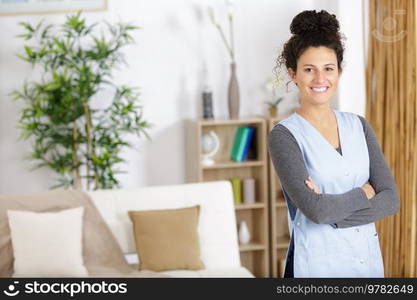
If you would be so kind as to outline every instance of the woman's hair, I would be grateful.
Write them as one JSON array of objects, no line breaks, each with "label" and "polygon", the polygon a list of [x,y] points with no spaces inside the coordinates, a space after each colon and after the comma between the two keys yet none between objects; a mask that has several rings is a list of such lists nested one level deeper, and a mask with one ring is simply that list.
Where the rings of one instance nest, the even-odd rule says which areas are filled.
[{"label": "woman's hair", "polygon": [[290,68],[295,72],[297,69],[297,61],[304,51],[311,47],[316,47],[323,46],[334,50],[336,55],[339,70],[342,70],[342,66],[344,47],[342,41],[342,37],[339,31],[339,23],[334,14],[330,14],[324,10],[317,12],[314,10],[307,10],[300,13],[294,17],[291,23],[290,28],[292,36],[284,45],[282,53],[278,58],[276,68],[279,68],[285,65],[286,69]]}]

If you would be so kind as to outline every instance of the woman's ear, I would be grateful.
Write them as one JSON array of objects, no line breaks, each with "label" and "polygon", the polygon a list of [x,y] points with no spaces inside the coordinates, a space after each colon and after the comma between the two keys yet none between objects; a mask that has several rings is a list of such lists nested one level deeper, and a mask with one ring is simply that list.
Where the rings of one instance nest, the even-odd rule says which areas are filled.
[{"label": "woman's ear", "polygon": [[293,68],[288,68],[288,73],[291,79],[295,82],[296,76],[295,70],[294,72],[292,69]]}]

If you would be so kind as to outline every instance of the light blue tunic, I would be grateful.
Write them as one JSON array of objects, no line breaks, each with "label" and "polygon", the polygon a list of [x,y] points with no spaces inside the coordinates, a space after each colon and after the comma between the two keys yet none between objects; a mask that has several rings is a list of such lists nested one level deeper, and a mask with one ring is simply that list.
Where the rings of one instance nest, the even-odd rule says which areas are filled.
[{"label": "light blue tunic", "polygon": [[[289,209],[293,209],[291,220],[290,232],[292,232],[295,245],[294,250],[294,277],[384,277],[383,263],[378,238],[374,223],[342,229],[335,228],[327,224],[317,224],[310,220],[298,209],[291,207],[292,203],[287,193],[283,190]],[[334,110],[339,130],[339,137],[342,155],[323,137],[319,131],[300,115],[295,113],[280,122],[293,134],[301,150],[305,165],[310,176],[320,189],[320,193],[335,194],[345,193],[352,189],[363,186],[369,179],[369,158],[366,140],[361,122],[356,114]]]}]

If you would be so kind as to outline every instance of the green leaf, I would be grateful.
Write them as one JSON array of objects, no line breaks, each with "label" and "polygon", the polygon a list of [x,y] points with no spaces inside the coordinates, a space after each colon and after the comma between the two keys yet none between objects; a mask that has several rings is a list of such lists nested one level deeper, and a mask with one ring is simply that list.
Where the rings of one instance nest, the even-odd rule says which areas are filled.
[{"label": "green leaf", "polygon": [[57,70],[53,69],[51,70],[53,78],[55,81],[60,81],[61,77],[56,71]]},{"label": "green leaf", "polygon": [[45,47],[41,49],[38,53],[39,58],[41,58],[45,56],[48,52],[46,48],[47,47]]},{"label": "green leaf", "polygon": [[48,37],[49,31],[49,30],[54,26],[50,24],[48,25],[44,28],[44,29],[41,34],[41,39],[44,39]]},{"label": "green leaf", "polygon": [[29,23],[25,22],[19,22],[18,24],[25,28],[26,30],[30,32],[34,32],[35,31],[34,29]]},{"label": "green leaf", "polygon": [[17,35],[17,37],[21,38],[25,38],[23,39],[27,40],[29,39],[32,38],[33,34],[27,33],[25,34],[21,34]]},{"label": "green leaf", "polygon": [[43,111],[40,109],[36,109],[34,117],[37,118],[39,118],[43,115]]},{"label": "green leaf", "polygon": [[25,61],[29,62],[32,60],[28,58],[19,54],[16,55],[16,56],[21,59]]},{"label": "green leaf", "polygon": [[44,88],[45,91],[54,91],[60,88],[61,86],[61,84],[59,83],[53,83],[46,85]]},{"label": "green leaf", "polygon": [[33,48],[29,48],[31,47],[25,45],[24,48],[27,55],[27,56],[31,58],[34,57],[34,53],[32,49]]},{"label": "green leaf", "polygon": [[61,41],[56,38],[53,39],[53,40],[55,44],[58,48],[62,50],[66,50],[65,44]]}]

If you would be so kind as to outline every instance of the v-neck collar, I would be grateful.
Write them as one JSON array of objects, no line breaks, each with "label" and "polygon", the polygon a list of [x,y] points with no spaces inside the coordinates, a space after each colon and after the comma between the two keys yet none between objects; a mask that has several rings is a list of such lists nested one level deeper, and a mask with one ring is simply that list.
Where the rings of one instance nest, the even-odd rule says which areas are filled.
[{"label": "v-neck collar", "polygon": [[325,143],[326,144],[336,152],[339,157],[343,158],[345,153],[345,148],[342,141],[343,140],[341,130],[340,122],[338,114],[336,110],[332,109],[333,112],[335,116],[337,124],[338,135],[339,141],[339,146],[341,150],[342,154],[338,152],[336,148],[323,136],[319,130],[315,127],[307,120],[302,116],[296,112],[294,110],[294,114],[300,118],[298,119],[300,119],[315,131]]}]

